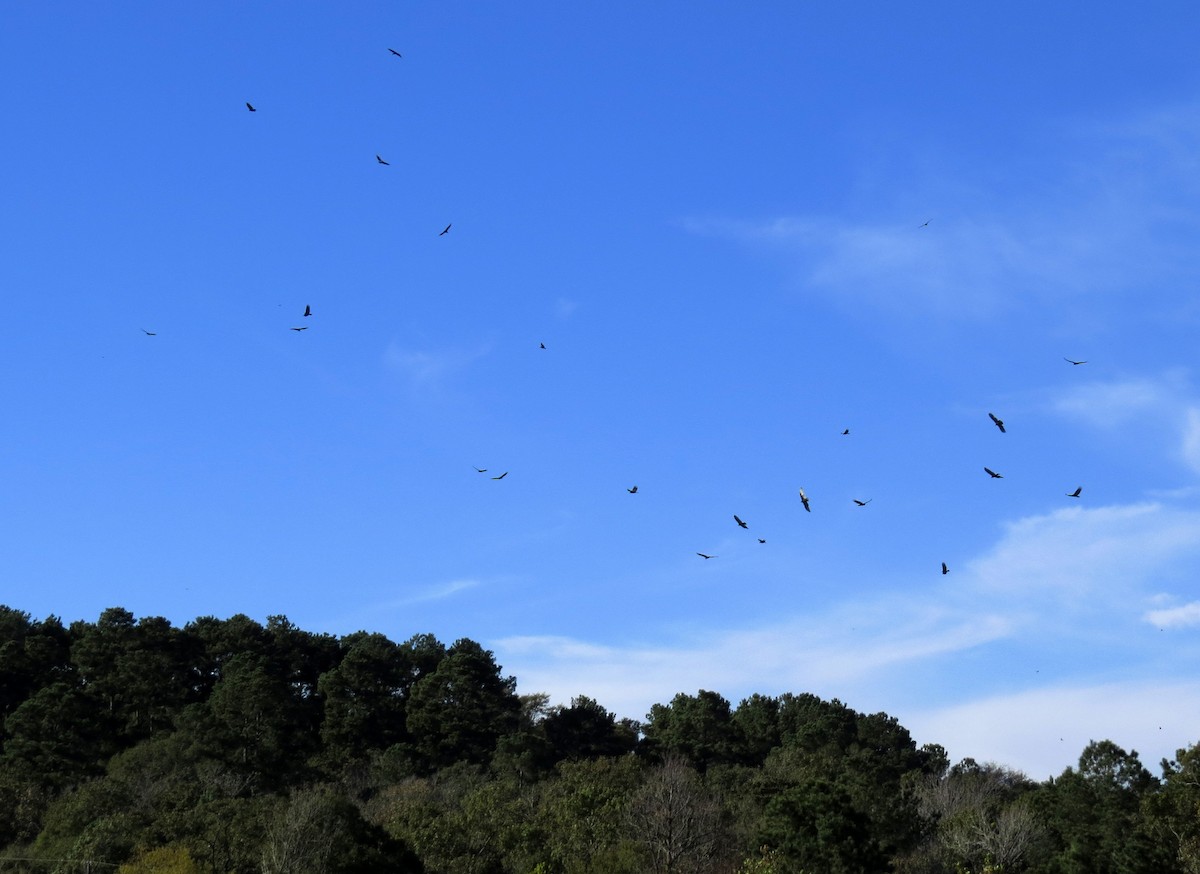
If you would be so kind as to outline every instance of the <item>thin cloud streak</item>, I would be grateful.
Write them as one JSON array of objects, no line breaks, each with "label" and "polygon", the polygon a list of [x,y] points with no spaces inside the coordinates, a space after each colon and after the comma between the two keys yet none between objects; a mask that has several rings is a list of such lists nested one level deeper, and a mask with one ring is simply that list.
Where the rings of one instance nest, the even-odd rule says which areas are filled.
[{"label": "thin cloud streak", "polygon": [[433,585],[404,596],[375,603],[368,610],[356,611],[352,615],[344,617],[338,624],[345,624],[349,622],[358,622],[369,619],[377,624],[380,615],[417,604],[435,602],[450,598],[461,592],[478,587],[482,583],[478,580],[464,578]]},{"label": "thin cloud streak", "polygon": [[[390,626],[397,613],[407,622],[413,618],[408,609],[420,605],[436,605],[450,601],[462,593],[477,589],[493,589],[509,580],[502,575],[483,578],[465,577],[453,579],[416,588],[395,597],[382,597],[364,604],[357,608],[332,617],[323,616],[324,626],[344,634],[346,629],[370,629],[380,631]],[[447,605],[442,607],[433,606],[419,614],[432,621],[452,608]]]},{"label": "thin cloud streak", "polygon": [[431,587],[421,592],[395,602],[391,606],[405,606],[413,604],[439,600],[450,597],[465,590],[473,588],[479,585],[479,581],[472,579],[460,579],[447,582],[443,584]]}]

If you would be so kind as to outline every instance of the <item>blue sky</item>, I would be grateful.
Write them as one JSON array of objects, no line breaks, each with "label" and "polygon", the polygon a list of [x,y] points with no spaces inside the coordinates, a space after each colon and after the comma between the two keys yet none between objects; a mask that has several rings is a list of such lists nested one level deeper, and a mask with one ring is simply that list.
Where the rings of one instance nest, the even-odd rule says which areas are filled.
[{"label": "blue sky", "polygon": [[3,602],[38,616],[91,619],[114,604],[181,624],[201,615],[284,615],[309,630],[476,638],[494,651],[525,692],[592,696],[625,717],[701,687],[727,696],[808,691],[900,718],[918,740],[1047,776],[1074,762],[1089,738],[1112,738],[1151,765],[1199,738],[1200,400],[1195,339],[1200,331],[1200,18],[1191,4],[958,4],[642,3],[399,4],[70,4],[10,6],[0,36],[3,168],[0,469],[6,513],[0,544]]}]

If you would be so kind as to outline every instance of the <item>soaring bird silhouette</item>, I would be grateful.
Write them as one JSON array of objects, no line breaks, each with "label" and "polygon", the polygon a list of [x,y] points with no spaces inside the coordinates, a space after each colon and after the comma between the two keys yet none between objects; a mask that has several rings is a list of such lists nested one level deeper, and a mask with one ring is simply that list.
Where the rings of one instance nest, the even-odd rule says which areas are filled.
[{"label": "soaring bird silhouette", "polygon": [[985,466],[984,469],[986,473],[988,473],[991,478],[1003,478],[1003,476],[993,471]]},{"label": "soaring bird silhouette", "polygon": [[639,486],[635,485],[630,488],[627,488],[627,492],[631,494],[636,494],[638,491],[638,487]]},{"label": "soaring bird silhouette", "polygon": [[735,514],[733,517],[734,521],[738,524],[738,526],[744,529],[748,529],[748,525],[740,518]]},{"label": "soaring bird silhouette", "polygon": [[245,104],[247,108],[250,112],[254,112],[258,111],[256,109],[253,105],[248,102],[245,103]]},{"label": "soaring bird silhouette", "polygon": [[381,156],[377,154],[376,157],[378,163],[385,166],[390,166],[389,162],[385,161]]},{"label": "soaring bird silhouette", "polygon": [[811,513],[810,503],[802,487],[799,491],[799,495],[805,510]]},{"label": "soaring bird silhouette", "polygon": [[868,499],[867,501],[863,501],[856,499],[852,499],[855,504],[860,507],[865,506],[870,503],[874,499]]},{"label": "soaring bird silhouette", "polygon": [[759,544],[764,544],[768,541],[762,538],[757,538]]},{"label": "soaring bird silhouette", "polygon": [[929,219],[919,226],[919,228],[923,228],[927,227],[930,223]]},{"label": "soaring bird silhouette", "polygon": [[291,330],[298,332],[303,331],[308,329],[308,326],[303,326],[301,327],[292,327]]},{"label": "soaring bird silhouette", "polygon": [[1065,495],[1071,497],[1076,498],[1080,497],[1081,493],[1081,487],[1077,487],[1077,489],[1073,492]]},{"label": "soaring bird silhouette", "polygon": [[714,555],[710,555],[702,553],[697,552],[696,554],[704,559],[711,559],[719,556]]},{"label": "soaring bird silhouette", "polygon": [[148,336],[156,336],[156,332],[151,332],[143,328],[142,329],[144,334]]},{"label": "soaring bird silhouette", "polygon": [[1003,420],[1000,419],[992,413],[990,411],[988,414],[989,417],[1002,433],[1006,433]]},{"label": "soaring bird silhouette", "polygon": [[508,472],[507,471],[501,474],[502,475],[492,477],[491,479],[496,480],[501,480],[507,476]]},{"label": "soaring bird silhouette", "polygon": [[439,236],[446,235],[449,231],[451,227],[452,223],[451,224],[447,224],[447,225],[439,234]]},{"label": "soaring bird silhouette", "polygon": [[539,345],[539,349],[544,350],[546,349],[544,342],[540,342]]},{"label": "soaring bird silhouette", "polygon": [[1080,365],[1088,363],[1086,360],[1074,360],[1064,357],[1064,360],[1068,362],[1073,365]]},{"label": "soaring bird silhouette", "polygon": [[943,576],[949,573],[949,569],[946,563],[942,561],[941,566],[941,572]]},{"label": "soaring bird silhouette", "polygon": [[306,304],[303,316],[307,317],[311,316],[311,306]]},{"label": "soaring bird silhouette", "polygon": [[487,469],[483,469],[476,467],[473,468],[478,472],[481,473],[487,472]]},{"label": "soaring bird silhouette", "polygon": [[850,434],[850,430],[848,428],[843,430],[842,435],[845,436]]},{"label": "soaring bird silhouette", "polygon": [[402,57],[402,54],[391,48],[388,48],[388,51],[393,55],[397,57]]}]

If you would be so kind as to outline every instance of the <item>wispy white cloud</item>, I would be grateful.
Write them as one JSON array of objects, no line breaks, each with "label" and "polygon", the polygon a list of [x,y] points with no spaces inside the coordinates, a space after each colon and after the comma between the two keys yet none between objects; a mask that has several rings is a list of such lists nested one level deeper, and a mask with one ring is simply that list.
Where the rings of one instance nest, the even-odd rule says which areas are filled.
[{"label": "wispy white cloud", "polygon": [[1179,606],[1147,611],[1143,617],[1148,623],[1162,628],[1173,627],[1184,627],[1196,625],[1200,625],[1200,601],[1195,601]]},{"label": "wispy white cloud", "polygon": [[1161,434],[1175,456],[1195,472],[1200,472],[1200,404],[1183,371],[1172,371],[1157,377],[1135,377],[1104,381],[1090,381],[1057,394],[1048,401],[1047,408],[1052,413],[1082,422],[1101,430],[1112,432],[1137,424],[1137,438],[1142,441],[1147,432]]},{"label": "wispy white cloud", "polygon": [[800,258],[802,278],[807,286],[822,290],[841,303],[853,306],[865,301],[888,310],[898,311],[914,308],[974,316],[991,315],[1007,298],[1004,290],[1014,271],[1026,270],[1033,257],[1023,242],[999,223],[982,224],[970,221],[946,222],[936,231],[911,225],[885,224],[853,224],[830,217],[794,216],[758,222],[746,221],[687,220],[683,224],[686,229],[699,234],[731,237],[749,244],[764,245]]},{"label": "wispy white cloud", "polygon": [[1147,498],[1151,499],[1169,501],[1185,501],[1200,497],[1200,485],[1187,485],[1171,488],[1146,489],[1144,493]]},{"label": "wispy white cloud", "polygon": [[[1076,123],[1077,134],[1091,141],[1106,145],[1111,161],[1123,163],[1127,168],[1126,178],[1137,180],[1149,175],[1166,177],[1171,183],[1168,193],[1185,196],[1200,189],[1200,102],[1155,107],[1117,120],[1107,119],[1090,123]],[[1160,200],[1160,208],[1169,208],[1174,198]]]},{"label": "wispy white cloud", "polygon": [[1186,410],[1183,432],[1181,452],[1186,463],[1196,472],[1200,472],[1200,407],[1193,406]]},{"label": "wispy white cloud", "polygon": [[489,349],[485,347],[471,350],[447,349],[432,351],[405,348],[393,342],[385,351],[383,358],[385,365],[393,372],[405,378],[413,387],[425,388],[437,385],[453,374],[460,372],[488,353]]},{"label": "wispy white cloud", "polygon": [[712,631],[652,644],[604,645],[565,637],[545,636],[510,637],[493,642],[504,666],[519,677],[524,691],[544,691],[556,701],[566,701],[583,691],[623,716],[642,717],[652,704],[668,701],[677,693],[709,688],[736,699],[757,692],[776,694],[791,690],[812,690],[832,696],[844,696],[855,684],[901,666],[978,646],[1009,634],[1009,623],[998,615],[897,601],[889,604],[852,604],[820,616],[799,616],[763,627]]},{"label": "wispy white cloud", "polygon": [[385,591],[374,591],[373,596],[362,601],[346,602],[342,611],[331,615],[324,613],[321,620],[324,626],[345,633],[358,629],[380,630],[388,625],[389,615],[418,604],[428,604],[450,599],[463,592],[480,587],[496,579],[458,578],[416,587],[394,596]]},{"label": "wispy white cloud", "polygon": [[1161,758],[1171,758],[1179,748],[1195,742],[1195,726],[1200,723],[1200,681],[1170,681],[1149,680],[1094,684],[1060,685],[983,698],[948,707],[895,713],[919,742],[937,742],[946,747],[953,761],[967,757],[1012,766],[1039,780],[1060,774],[1066,767],[1077,765],[1079,754],[1091,740],[1110,739],[1128,751],[1136,750],[1143,765],[1154,773]]},{"label": "wispy white cloud", "polygon": [[894,222],[852,223],[830,217],[786,217],[760,222],[685,222],[685,226],[696,233],[722,233],[752,244],[765,245],[796,257],[804,284],[846,305],[869,304],[889,312],[924,311],[959,318],[983,318],[1031,302],[1045,302],[1054,298],[1119,290],[1126,272],[1110,263],[1113,248],[1130,248],[1117,242],[1121,235],[1087,204],[1073,205],[1079,215],[1043,217],[1035,206],[1002,206],[990,216],[946,218],[925,228]]},{"label": "wispy white cloud", "polygon": [[403,607],[445,600],[467,590],[481,586],[481,580],[469,578],[462,578],[434,584],[413,590],[393,598],[388,598],[377,602],[364,609],[355,610],[352,614],[342,617],[338,624],[353,624],[369,620],[377,623],[380,616]]},{"label": "wispy white cloud", "polygon": [[[833,215],[796,214],[757,219],[689,218],[681,225],[695,234],[725,237],[793,259],[805,287],[851,307],[866,304],[891,314],[913,311],[977,320],[1034,302],[1045,319],[1047,306],[1063,299],[1122,296],[1180,276],[1200,261],[1191,243],[1196,229],[1196,183],[1188,181],[1196,159],[1186,145],[1196,143],[1200,111],[1191,106],[1105,127],[1086,119],[1047,135],[1041,149],[1061,165],[1056,186],[1000,186],[961,176],[963,170],[934,167],[912,185],[926,197],[939,190],[952,208],[934,214],[926,228],[916,216],[901,217],[894,206],[881,206],[875,217],[856,222]],[[911,195],[897,193],[895,200],[911,203]]]},{"label": "wispy white cloud", "polygon": [[969,563],[974,585],[983,590],[1054,598],[1069,606],[1095,608],[1101,600],[1125,598],[1128,593],[1137,591],[1165,569],[1183,560],[1200,558],[1200,513],[1170,508],[1153,502],[1137,505],[1064,509],[1048,514],[1029,517],[1007,524],[1004,536],[987,554]]},{"label": "wispy white cloud", "polygon": [[1099,428],[1113,428],[1136,418],[1151,416],[1158,419],[1178,412],[1184,388],[1179,374],[1170,374],[1157,379],[1143,377],[1104,381],[1094,381],[1072,387],[1051,400],[1049,409],[1057,414],[1085,422]]},{"label": "wispy white cloud", "polygon": [[473,588],[479,585],[479,581],[474,579],[457,579],[429,587],[421,591],[392,603],[392,606],[403,606],[418,603],[440,600],[454,595],[465,590]]},{"label": "wispy white cloud", "polygon": [[[1060,654],[1073,651],[1082,635],[1127,635],[1139,612],[1133,605],[1154,605],[1142,618],[1148,621],[1200,623],[1200,602],[1171,608],[1172,595],[1149,595],[1175,572],[1194,565],[1200,554],[1200,514],[1150,502],[1133,505],[1069,509],[1016,520],[983,556],[962,563],[953,584],[912,596],[866,601],[856,597],[821,612],[776,619],[756,627],[663,633],[661,640],[624,645],[557,636],[511,637],[491,642],[506,670],[519,676],[523,691],[543,691],[561,703],[580,693],[592,696],[620,715],[642,718],[653,703],[666,703],[677,693],[711,688],[735,703],[752,692],[806,691],[840,699],[863,711],[881,708],[898,717],[919,742],[942,742],[954,756],[998,761],[1042,778],[1073,764],[1087,741],[1106,737],[1149,754],[1148,765],[1189,741],[1200,712],[1200,681],[1169,677],[1154,650],[1135,664],[1099,655],[1082,666]],[[1000,677],[1001,685],[1039,683],[1038,665],[1059,677],[1057,685],[986,695],[997,686],[971,669],[970,663],[995,663],[998,659],[1017,666]],[[913,708],[913,701],[930,701],[929,684],[941,687],[940,700],[974,699],[954,706]],[[1172,703],[1185,693],[1196,706],[1180,710]]]},{"label": "wispy white cloud", "polygon": [[556,317],[563,320],[569,319],[578,309],[581,304],[577,301],[561,297],[555,301],[554,309]]}]

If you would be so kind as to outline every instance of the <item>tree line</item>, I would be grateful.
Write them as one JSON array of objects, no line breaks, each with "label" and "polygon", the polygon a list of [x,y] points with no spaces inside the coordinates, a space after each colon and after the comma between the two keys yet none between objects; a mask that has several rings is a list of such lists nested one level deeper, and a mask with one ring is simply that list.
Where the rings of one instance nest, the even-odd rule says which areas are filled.
[{"label": "tree line", "polygon": [[199,618],[183,626],[111,607],[94,622],[64,623],[0,606],[0,871],[198,874],[401,872],[436,874],[973,874],[1008,872],[1043,874],[1200,874],[1200,747],[1181,750],[1153,776],[1136,755],[1105,739],[1087,744],[1077,766],[1041,783],[995,763],[951,762],[940,745],[918,746],[898,720],[809,694],[753,695],[736,705],[703,689],[653,706],[643,722],[619,718],[585,695],[552,707],[545,695],[519,695],[490,652],[468,638],[446,645],[426,633],[399,643],[366,631],[340,637],[304,631],[278,615],[261,624],[245,616]]}]

